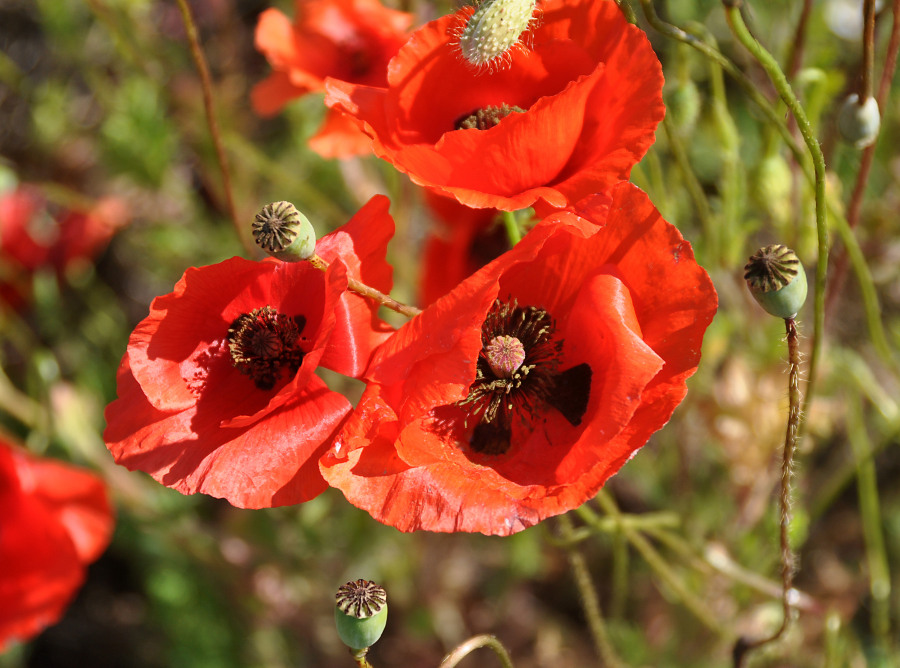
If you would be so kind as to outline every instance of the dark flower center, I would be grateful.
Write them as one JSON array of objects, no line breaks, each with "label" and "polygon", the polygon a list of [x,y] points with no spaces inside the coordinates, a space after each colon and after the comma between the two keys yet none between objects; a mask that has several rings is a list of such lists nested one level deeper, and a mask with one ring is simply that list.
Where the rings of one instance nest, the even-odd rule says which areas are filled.
[{"label": "dark flower center", "polygon": [[289,376],[294,375],[301,365],[304,353],[299,344],[304,339],[300,335],[306,323],[305,316],[287,316],[279,313],[269,305],[237,317],[228,329],[228,345],[233,365],[242,373],[250,376],[257,388],[261,390],[270,390],[285,373]]},{"label": "dark flower center", "polygon": [[503,454],[510,448],[513,415],[525,419],[548,406],[556,408],[574,426],[580,424],[587,407],[592,374],[588,364],[581,364],[562,372],[558,370],[563,341],[554,339],[555,322],[546,310],[532,306],[520,307],[514,301],[502,303],[497,299],[482,326],[482,350],[477,363],[475,379],[466,398],[457,404],[467,411],[467,419],[479,419],[471,438],[472,449],[485,454]]},{"label": "dark flower center", "polygon": [[505,104],[498,106],[486,106],[458,119],[454,125],[454,129],[470,129],[487,130],[493,128],[504,118],[513,113],[524,113],[525,110],[517,106],[512,106]]}]

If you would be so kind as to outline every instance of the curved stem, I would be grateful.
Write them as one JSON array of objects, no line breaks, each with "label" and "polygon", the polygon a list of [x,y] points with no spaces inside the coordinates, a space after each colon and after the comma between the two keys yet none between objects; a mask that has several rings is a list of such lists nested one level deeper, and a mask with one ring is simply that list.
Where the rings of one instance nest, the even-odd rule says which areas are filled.
[{"label": "curved stem", "polygon": [[211,78],[208,65],[201,47],[197,30],[187,0],[177,0],[183,19],[192,56],[200,78],[206,118],[222,176],[222,183],[228,212],[241,243],[249,250],[254,250],[248,239],[237,213],[234,201],[231,182],[230,170],[220,133],[214,109]]},{"label": "curved stem", "polygon": [[[364,297],[375,301],[382,305],[407,317],[411,318],[421,313],[420,309],[397,301],[374,288],[367,285],[355,278],[348,276],[348,287],[351,291]],[[317,269],[324,272],[328,269],[329,263],[315,254],[307,260]]]},{"label": "curved stem", "polygon": [[472,652],[483,647],[490,649],[498,656],[504,668],[513,668],[513,662],[508,652],[499,640],[495,636],[485,634],[472,637],[458,646],[445,657],[442,661],[439,668],[453,668],[466,656]]},{"label": "curved stem", "polygon": [[[565,547],[576,584],[580,594],[582,605],[588,624],[598,657],[604,666],[617,667],[623,665],[615,653],[610,641],[600,607],[599,600],[584,557],[575,545]],[[575,529],[571,518],[567,515],[562,515],[557,518],[561,538],[566,542]]]},{"label": "curved stem", "polygon": [[725,12],[730,28],[737,39],[756,59],[764,69],[795,120],[813,161],[815,181],[815,210],[818,252],[815,283],[814,318],[811,351],[809,361],[806,399],[808,403],[814,394],[814,387],[818,362],[821,352],[824,331],[825,293],[828,265],[828,252],[827,207],[825,185],[825,162],[823,154],[802,106],[798,100],[777,62],[750,33],[745,24],[738,6],[729,6],[726,1]]}]

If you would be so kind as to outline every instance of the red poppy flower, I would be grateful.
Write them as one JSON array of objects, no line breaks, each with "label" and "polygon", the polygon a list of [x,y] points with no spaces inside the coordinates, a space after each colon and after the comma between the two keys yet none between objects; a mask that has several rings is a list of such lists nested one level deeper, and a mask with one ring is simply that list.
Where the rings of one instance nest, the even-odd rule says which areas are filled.
[{"label": "red poppy flower", "polygon": [[[473,9],[469,8],[432,22],[417,30],[389,65],[387,88],[330,80],[326,82],[326,104],[354,116],[374,141],[374,151],[417,183],[453,196],[470,207],[519,210],[542,200],[559,209],[623,180],[653,142],[655,129],[664,114],[661,67],[643,31],[627,23],[614,3],[608,0],[548,0],[543,3],[540,24],[533,30],[532,49],[513,49],[509,55],[509,67],[493,72],[478,71],[463,60],[458,45],[460,26]],[[471,119],[478,121],[475,127],[466,127]]]},{"label": "red poppy flower", "polygon": [[425,199],[434,217],[435,224],[431,228],[425,241],[420,285],[421,303],[428,305],[449,292],[463,280],[510,248],[506,230],[498,218],[499,211],[492,209],[475,209],[462,205],[453,199],[425,191]]},{"label": "red poppy flower", "polygon": [[211,266],[189,269],[170,294],[154,299],[149,315],[133,332],[118,374],[118,399],[107,406],[105,441],[118,463],[150,473],[157,481],[187,494],[199,492],[229,500],[235,506],[257,508],[300,503],[318,495],[327,487],[317,468],[317,460],[352,407],[345,397],[327,387],[314,372],[319,365],[349,376],[359,376],[367,366],[373,348],[389,336],[389,330],[375,315],[375,305],[346,290],[348,274],[386,292],[391,288],[391,267],[384,261],[387,242],[394,231],[386,197],[377,195],[348,224],[317,242],[316,253],[332,264],[324,274],[306,262],[286,263],[271,259],[261,263],[235,258]]},{"label": "red poppy flower", "polygon": [[667,421],[686,393],[685,381],[697,368],[703,335],[716,310],[717,296],[706,272],[695,262],[690,244],[660,216],[644,193],[626,182],[611,190],[611,198],[595,197],[577,210],[558,213],[538,225],[511,251],[492,262],[406,324],[377,351],[367,376],[370,381],[356,410],[320,463],[324,478],[374,518],[402,530],[465,531],[507,535],[585,503]]},{"label": "red poppy flower", "polygon": [[10,642],[26,640],[58,620],[84,580],[86,566],[98,558],[110,541],[114,522],[103,483],[94,475],[59,462],[30,455],[23,449],[0,438],[0,515],[3,519],[0,537],[0,653]]},{"label": "red poppy flower", "polygon": [[[294,25],[283,13],[275,9],[268,9],[260,15],[255,38],[257,49],[265,55],[274,72],[265,80],[255,86],[251,94],[251,102],[257,113],[268,116],[277,113],[288,101],[311,92],[322,91],[326,76],[355,83],[380,86],[385,84],[387,64],[406,40],[406,33],[413,19],[411,14],[386,8],[376,0],[297,0]],[[340,112],[330,111],[323,127],[311,143],[311,147],[325,157],[343,157],[370,152],[372,143],[353,123],[343,120]]]}]

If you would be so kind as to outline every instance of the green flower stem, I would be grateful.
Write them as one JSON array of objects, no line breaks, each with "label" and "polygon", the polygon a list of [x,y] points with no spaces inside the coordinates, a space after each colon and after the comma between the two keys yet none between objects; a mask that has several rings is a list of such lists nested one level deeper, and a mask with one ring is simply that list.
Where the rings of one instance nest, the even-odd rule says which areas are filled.
[{"label": "green flower stem", "polygon": [[[366,298],[374,300],[383,306],[401,314],[407,317],[412,318],[421,313],[420,309],[397,301],[374,288],[373,288],[348,275],[348,288],[352,291]],[[323,272],[327,270],[330,264],[314,253],[308,260],[315,268]]]},{"label": "green flower stem", "polygon": [[778,640],[785,634],[791,623],[793,616],[792,610],[796,596],[793,591],[793,578],[795,567],[795,558],[790,543],[791,505],[794,458],[798,440],[801,411],[801,399],[799,385],[800,363],[799,335],[794,318],[786,318],[785,323],[788,349],[789,371],[788,395],[789,399],[789,411],[783,451],[780,493],[780,539],[783,619],[780,626],[773,635],[756,641],[741,641],[735,651],[736,665],[742,665],[742,657],[749,651]]},{"label": "green flower stem", "polygon": [[483,647],[492,650],[498,657],[503,668],[513,668],[513,662],[508,652],[501,642],[493,635],[484,634],[472,637],[461,644],[448,654],[442,661],[439,668],[453,668],[466,656],[472,652]]},{"label": "green flower stem", "polygon": [[510,211],[504,211],[502,216],[508,239],[511,247],[513,247],[521,241],[522,235],[514,212]]},{"label": "green flower stem", "polygon": [[209,128],[219,166],[222,176],[222,183],[228,212],[240,241],[248,252],[255,253],[255,247],[249,236],[249,227],[243,224],[238,216],[233,197],[230,169],[220,133],[214,107],[211,78],[208,66],[200,44],[198,33],[187,0],[176,0],[182,15],[192,56],[200,78],[207,124]]},{"label": "green flower stem", "polygon": [[878,644],[886,651],[890,646],[890,605],[891,583],[882,525],[875,465],[872,453],[872,447],[864,420],[862,400],[857,392],[849,398],[847,421],[848,432],[847,436],[853,451],[855,463],[859,503],[870,581],[872,628]]},{"label": "green flower stem", "polygon": [[[612,668],[616,668],[623,665],[612,647],[601,611],[598,597],[584,557],[574,545],[566,548],[570,565],[581,597],[582,605],[594,643],[597,654],[603,665]],[[565,542],[574,531],[574,525],[571,518],[564,514],[557,518],[560,536]]]},{"label": "green flower stem", "polygon": [[[680,600],[685,607],[703,624],[718,634],[723,636],[731,634],[709,613],[707,604],[689,590],[680,577],[672,570],[667,562],[655,549],[652,545],[642,534],[623,522],[620,529],[630,543],[662,580]],[[601,490],[596,499],[602,508],[611,518],[616,519],[624,517],[613,500],[605,491]]]},{"label": "green flower stem", "polygon": [[821,353],[824,330],[825,302],[825,288],[828,266],[828,231],[827,227],[825,177],[825,162],[823,154],[805,113],[777,62],[749,32],[742,18],[739,6],[729,6],[726,1],[725,12],[728,23],[735,37],[754,57],[764,69],[795,120],[812,158],[815,178],[815,210],[818,252],[816,271],[814,307],[814,323],[808,369],[807,402],[813,396],[819,357]]},{"label": "green flower stem", "polygon": [[629,23],[634,25],[637,21],[636,16],[630,4],[629,0],[615,0],[617,5],[625,18]]}]

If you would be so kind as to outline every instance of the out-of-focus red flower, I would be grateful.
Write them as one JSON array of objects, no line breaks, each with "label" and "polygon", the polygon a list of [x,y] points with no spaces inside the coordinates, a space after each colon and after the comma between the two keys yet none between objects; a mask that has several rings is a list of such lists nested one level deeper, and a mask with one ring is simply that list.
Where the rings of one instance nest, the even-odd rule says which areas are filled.
[{"label": "out-of-focus red flower", "polygon": [[460,282],[510,248],[506,230],[499,220],[500,212],[494,209],[475,209],[462,205],[453,199],[425,191],[425,200],[434,217],[434,222],[425,241],[420,282],[420,297],[422,304],[430,304],[456,287]]},{"label": "out-of-focus red flower", "polygon": [[30,455],[22,448],[0,438],[0,581],[0,653],[11,642],[26,640],[58,620],[83,582],[86,566],[96,560],[105,549],[111,538],[114,521],[103,483],[95,475],[59,462]]},{"label": "out-of-focus red flower", "polygon": [[360,376],[368,365],[372,350],[391,332],[375,315],[375,305],[346,290],[348,274],[382,291],[389,292],[393,274],[385,259],[386,245],[394,230],[386,197],[376,196],[339,230],[317,241],[316,253],[331,264],[326,273],[305,262],[285,263],[272,259],[258,263],[236,257],[212,266],[188,269],[172,293],[153,300],[149,316],[134,329],[118,374],[118,399],[107,406],[105,439],[118,464],[149,473],[159,482],[186,494],[201,493],[229,500],[234,506],[254,508],[294,504],[316,497],[326,486],[316,463],[352,406],[340,393],[331,391],[314,371],[320,366],[348,376]]},{"label": "out-of-focus red flower", "polygon": [[409,175],[414,182],[452,196],[470,207],[516,210],[543,203],[559,209],[623,180],[653,142],[655,130],[664,114],[662,69],[643,31],[627,23],[612,0],[548,0],[542,4],[541,20],[533,32],[533,49],[512,49],[508,67],[492,72],[478,71],[463,60],[458,45],[459,26],[473,10],[466,8],[425,25],[414,34],[389,65],[387,88],[335,80],[326,81],[326,104],[354,116],[373,139],[375,153]]},{"label": "out-of-focus red flower", "polygon": [[52,216],[46,202],[37,190],[24,186],[0,196],[0,299],[19,309],[29,298],[32,274],[41,267],[52,267],[60,278],[80,264],[91,262],[106,246],[116,231],[127,223],[129,215],[127,205],[116,197],[101,198],[88,210],[64,210]]},{"label": "out-of-focus red flower", "polygon": [[[386,8],[377,0],[297,0],[294,23],[280,11],[270,8],[260,15],[255,38],[256,48],[265,55],[273,70],[269,77],[255,86],[251,94],[252,107],[261,115],[274,115],[291,99],[324,89],[324,80],[328,77],[359,84],[375,86],[385,86],[387,65],[407,38],[407,31],[413,19],[411,14]],[[344,157],[371,152],[371,141],[354,123],[345,120],[340,112],[330,111],[323,126],[309,144],[314,150],[325,157]]]},{"label": "out-of-focus red flower", "polygon": [[716,310],[717,295],[705,271],[695,262],[690,245],[663,219],[643,192],[623,182],[608,197],[596,196],[572,211],[559,212],[538,225],[511,251],[492,262],[402,327],[375,353],[362,400],[320,464],[325,480],[375,519],[402,530],[463,531],[507,535],[585,503],[667,421],[686,393],[685,381],[698,367],[702,337]]}]

